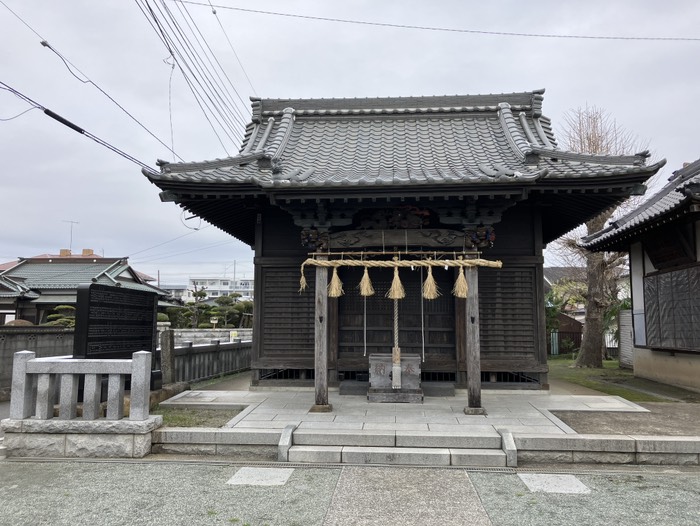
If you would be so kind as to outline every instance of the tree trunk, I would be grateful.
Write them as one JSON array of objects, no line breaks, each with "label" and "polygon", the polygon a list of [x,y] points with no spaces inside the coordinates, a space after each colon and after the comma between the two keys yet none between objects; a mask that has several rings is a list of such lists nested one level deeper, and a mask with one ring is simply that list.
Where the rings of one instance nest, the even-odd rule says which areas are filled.
[{"label": "tree trunk", "polygon": [[[603,350],[604,316],[606,307],[605,284],[605,263],[604,252],[587,252],[585,256],[588,289],[587,294],[585,321],[580,351],[574,367],[587,367],[602,368]],[[588,234],[601,230],[613,212],[609,211],[602,214],[586,223]]]}]

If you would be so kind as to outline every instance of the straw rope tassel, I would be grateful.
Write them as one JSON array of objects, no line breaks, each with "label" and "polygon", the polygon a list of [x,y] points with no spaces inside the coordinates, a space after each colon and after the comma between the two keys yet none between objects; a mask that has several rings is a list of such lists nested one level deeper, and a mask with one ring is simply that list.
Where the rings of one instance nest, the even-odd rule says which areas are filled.
[{"label": "straw rope tassel", "polygon": [[422,292],[425,299],[432,300],[437,299],[441,295],[438,288],[432,273],[432,267],[428,267],[428,273],[424,283]]},{"label": "straw rope tassel", "polygon": [[334,266],[332,277],[330,282],[328,286],[328,297],[339,297],[344,294],[342,281],[340,279],[338,275],[338,268]]},{"label": "straw rope tassel", "polygon": [[453,293],[455,297],[462,298],[467,298],[468,294],[468,287],[464,272],[464,267],[459,267],[459,272],[453,289]]},{"label": "straw rope tassel", "polygon": [[305,291],[307,287],[307,283],[304,272],[305,263],[301,265],[301,271],[300,284],[299,293],[301,293]]},{"label": "straw rope tassel", "polygon": [[394,268],[394,275],[392,283],[390,288],[386,295],[387,298],[396,300],[405,298],[405,291],[400,279],[399,274],[399,269],[396,265]]},{"label": "straw rope tassel", "polygon": [[360,294],[365,297],[374,295],[375,291],[371,282],[368,272],[368,267],[365,266],[363,276],[360,283]]}]

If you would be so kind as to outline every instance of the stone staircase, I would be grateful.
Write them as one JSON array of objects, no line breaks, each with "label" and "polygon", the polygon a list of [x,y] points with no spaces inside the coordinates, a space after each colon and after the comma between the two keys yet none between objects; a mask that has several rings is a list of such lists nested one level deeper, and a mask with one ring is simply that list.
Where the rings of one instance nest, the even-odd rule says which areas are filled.
[{"label": "stone staircase", "polygon": [[371,464],[425,466],[512,467],[518,462],[511,435],[502,436],[496,431],[441,432],[388,430],[340,430],[301,428],[291,425],[282,430],[222,429],[192,429],[162,428],[154,432],[153,453],[167,453],[234,456],[249,460],[274,460],[281,462],[320,464]]},{"label": "stone staircase", "polygon": [[[288,462],[315,463],[384,464],[394,465],[503,467],[507,465],[506,454],[502,448],[502,438],[497,432],[489,433],[472,433],[405,431],[389,431],[371,430],[359,431],[303,429],[296,429],[291,435],[286,457]],[[280,460],[284,460],[285,433],[283,433],[280,445]]]}]

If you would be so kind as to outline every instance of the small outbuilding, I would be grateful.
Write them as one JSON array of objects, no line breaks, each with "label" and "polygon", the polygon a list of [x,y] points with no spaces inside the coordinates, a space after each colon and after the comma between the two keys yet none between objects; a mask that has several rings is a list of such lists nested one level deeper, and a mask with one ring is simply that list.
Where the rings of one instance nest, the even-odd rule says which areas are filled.
[{"label": "small outbuilding", "polygon": [[[546,340],[543,288],[543,250],[546,244],[602,211],[645,189],[643,185],[665,162],[646,165],[647,153],[627,156],[584,155],[559,149],[549,119],[542,114],[543,90],[520,93],[453,96],[337,99],[252,99],[252,118],[238,154],[230,158],[183,164],[160,162],[160,173],[143,173],[162,190],[161,200],[176,203],[255,249],[254,382],[301,383],[322,377],[332,385],[344,379],[367,378],[371,354],[394,354],[394,348],[419,356],[422,382],[441,381],[463,386],[477,380],[493,386],[543,387],[547,385]],[[307,291],[299,292],[302,265],[308,282]],[[403,299],[396,295],[396,277],[405,291]],[[469,292],[464,291],[462,271],[468,275]],[[365,270],[375,294],[369,294]]]},{"label": "small outbuilding", "polygon": [[700,159],[675,172],[664,187],[633,211],[614,221],[604,229],[583,239],[583,246],[594,251],[629,251],[631,280],[634,353],[633,363],[635,375],[666,383],[700,389]]}]

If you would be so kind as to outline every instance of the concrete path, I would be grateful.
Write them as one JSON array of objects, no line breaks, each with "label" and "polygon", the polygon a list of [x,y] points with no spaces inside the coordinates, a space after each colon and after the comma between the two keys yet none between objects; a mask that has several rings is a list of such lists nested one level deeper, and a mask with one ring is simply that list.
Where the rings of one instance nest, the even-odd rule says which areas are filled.
[{"label": "concrete path", "polygon": [[639,526],[696,525],[700,512],[700,471],[685,468],[660,470],[632,468],[601,471],[550,473],[545,471],[487,470],[347,466],[305,467],[271,463],[267,465],[170,461],[5,461],[0,461],[0,524],[65,525],[186,525],[291,526],[410,525],[541,526],[618,524]]},{"label": "concrete path", "polygon": [[292,423],[300,429],[416,431],[463,431],[488,432],[506,430],[517,433],[558,434],[575,433],[572,429],[552,414],[551,410],[648,412],[642,407],[618,397],[602,395],[559,395],[536,391],[519,391],[485,390],[482,394],[482,402],[487,415],[465,415],[466,393],[459,392],[457,397],[426,397],[423,404],[369,403],[364,396],[340,396],[336,390],[329,393],[329,400],[333,408],[332,413],[309,413],[315,394],[311,391],[234,391],[199,390],[184,392],[161,404],[170,406],[245,408],[227,427],[281,430]]}]

